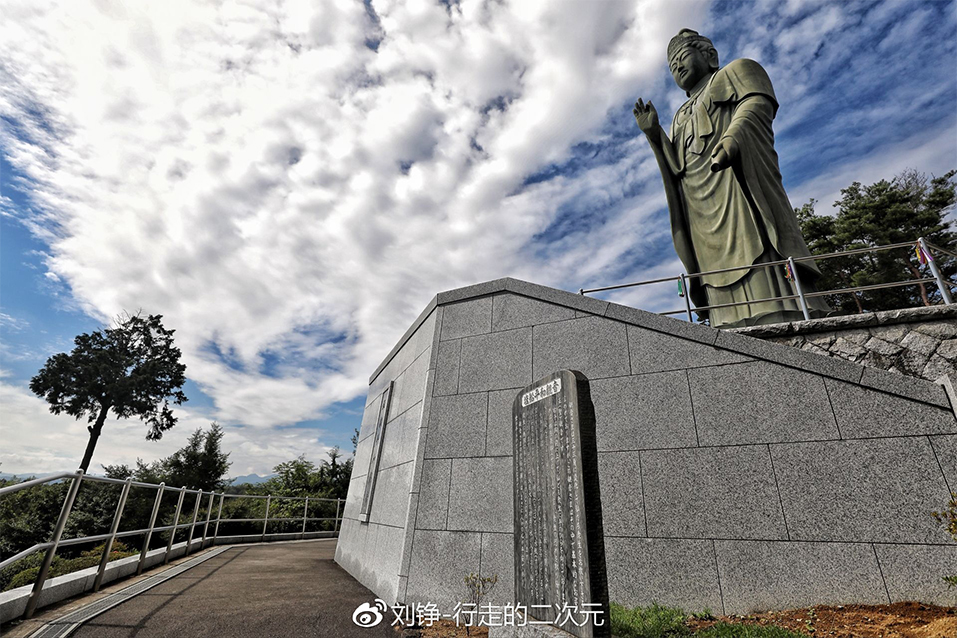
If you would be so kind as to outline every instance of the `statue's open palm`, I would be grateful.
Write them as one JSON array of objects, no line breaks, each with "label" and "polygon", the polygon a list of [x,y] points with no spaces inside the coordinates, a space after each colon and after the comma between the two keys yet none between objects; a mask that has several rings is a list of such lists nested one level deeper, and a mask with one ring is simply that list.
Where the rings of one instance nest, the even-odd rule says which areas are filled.
[{"label": "statue's open palm", "polygon": [[656,130],[659,124],[658,116],[655,108],[651,102],[644,103],[642,99],[638,99],[633,110],[638,126],[644,133],[649,134]]}]

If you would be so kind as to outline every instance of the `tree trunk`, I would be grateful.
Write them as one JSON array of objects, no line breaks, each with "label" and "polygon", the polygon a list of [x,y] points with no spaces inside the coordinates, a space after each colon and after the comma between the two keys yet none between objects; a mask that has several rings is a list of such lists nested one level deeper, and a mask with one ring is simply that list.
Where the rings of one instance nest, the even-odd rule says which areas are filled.
[{"label": "tree trunk", "polygon": [[[927,292],[925,285],[922,281],[919,285],[921,296],[924,306],[930,306],[931,304]],[[913,276],[917,279],[921,279],[921,274],[919,270],[911,264],[908,264],[908,268]]]},{"label": "tree trunk", "polygon": [[101,409],[96,421],[93,426],[89,427],[90,437],[87,447],[80,465],[80,469],[86,474],[98,439],[100,435],[107,415],[110,408],[109,404],[104,404]]}]

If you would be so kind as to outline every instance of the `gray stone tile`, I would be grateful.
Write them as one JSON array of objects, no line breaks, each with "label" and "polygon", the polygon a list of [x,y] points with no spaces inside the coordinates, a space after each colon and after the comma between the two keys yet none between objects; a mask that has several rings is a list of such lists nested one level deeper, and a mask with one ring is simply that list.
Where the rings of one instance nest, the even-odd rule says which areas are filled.
[{"label": "gray stone tile", "polygon": [[451,459],[423,460],[422,474],[415,527],[419,529],[446,529],[448,514],[449,493],[452,463]]},{"label": "gray stone tile", "polygon": [[[422,416],[420,422],[420,429],[416,444],[415,455],[415,466],[413,472],[411,491],[418,492],[421,479],[423,461],[425,458],[425,453],[429,430],[428,425],[431,413],[431,407],[433,398],[427,390],[425,399],[423,401]],[[431,388],[432,379],[430,378],[427,388]],[[434,373],[430,370],[430,376]]]},{"label": "gray stone tile", "polygon": [[590,380],[606,377],[629,375],[630,371],[625,324],[598,317],[589,317],[533,327],[534,369],[534,380],[558,370],[567,369],[580,371]]},{"label": "gray stone tile", "polygon": [[370,519],[370,523],[382,524],[403,528],[406,522],[409,504],[412,471],[413,463],[406,463],[391,468],[380,470],[375,484]]},{"label": "gray stone tile", "polygon": [[867,544],[731,541],[715,541],[717,560],[721,581],[726,614],[746,614],[757,611],[796,608],[822,604],[887,604],[888,600],[873,549]]},{"label": "gray stone tile", "polygon": [[459,395],[432,398],[425,453],[426,458],[470,457],[484,455],[485,448],[487,413],[487,392]]},{"label": "gray stone tile", "polygon": [[764,361],[757,361],[714,368],[689,370],[689,375],[699,443],[704,446],[830,439],[839,439],[840,435],[821,377]]},{"label": "gray stone tile", "polygon": [[772,471],[771,460],[766,446],[744,446],[724,448],[641,451],[641,475],[649,536],[656,537],[764,539],[786,539],[787,535]]},{"label": "gray stone tile", "polygon": [[[408,580],[408,576],[404,575],[399,577],[397,591],[396,602],[403,604],[405,603],[407,595]],[[411,537],[411,531],[410,534]]]},{"label": "gray stone tile", "polygon": [[628,326],[628,341],[632,370],[635,374],[673,370],[738,363],[753,360],[751,357],[720,349],[699,341],[671,335],[639,327]]},{"label": "gray stone tile", "polygon": [[417,493],[410,494],[408,514],[406,522],[402,529],[403,535],[401,562],[398,575],[407,577],[411,559],[411,551],[413,534],[416,524],[418,505],[420,495]]},{"label": "gray stone tile", "polygon": [[436,604],[442,613],[450,613],[457,602],[467,601],[464,578],[469,574],[477,571],[480,567],[481,533],[417,530],[414,534],[406,602],[412,604],[418,602]]},{"label": "gray stone tile", "polygon": [[485,602],[496,605],[503,605],[515,602],[514,595],[514,558],[515,552],[513,534],[501,533],[483,533],[482,538],[482,547],[480,575],[484,577],[497,576],[498,580],[489,594]]},{"label": "gray stone tile", "polygon": [[411,325],[370,377],[370,385],[382,380],[392,380],[413,361],[422,352],[431,345],[437,325],[436,321],[437,315],[434,297],[427,307]]},{"label": "gray stone tile", "polygon": [[513,421],[512,410],[514,401],[521,389],[519,388],[489,392],[488,417],[488,423],[486,441],[486,456],[511,456],[513,452]]},{"label": "gray stone tile", "polygon": [[652,448],[695,446],[697,442],[689,387],[685,371],[678,371],[594,380],[590,383],[592,400],[595,408],[597,445],[599,451],[634,450]]},{"label": "gray stone tile", "polygon": [[373,585],[369,587],[376,595],[390,603],[395,602],[397,593],[399,573],[405,529],[381,526],[376,536],[375,545],[372,549],[371,555],[373,559],[372,578]]},{"label": "gray stone tile", "polygon": [[484,296],[502,292],[506,289],[508,278],[502,278],[493,280],[438,293],[437,298],[438,304],[442,305]]},{"label": "gray stone tile", "polygon": [[932,382],[903,375],[867,366],[864,371],[860,384],[916,400],[930,403],[942,408],[951,409],[950,403],[943,386]]},{"label": "gray stone tile", "polygon": [[525,328],[462,339],[459,387],[459,393],[474,392],[520,387],[532,383],[532,328]]},{"label": "gray stone tile", "polygon": [[525,327],[575,318],[575,310],[568,307],[547,303],[526,297],[513,294],[502,294],[493,297],[492,316],[492,331],[499,331]]},{"label": "gray stone tile", "polygon": [[676,540],[629,538],[610,538],[606,536],[605,543],[609,593],[610,600],[628,607],[649,606],[654,602],[666,606],[677,606],[688,612],[697,612],[708,609],[719,615],[723,610],[712,544],[711,540]]},{"label": "gray stone tile", "polygon": [[568,292],[515,279],[508,278],[506,285],[507,290],[521,295],[567,307],[595,315],[602,316],[610,303],[591,297]]},{"label": "gray stone tile", "polygon": [[948,487],[951,492],[957,492],[957,435],[943,435],[930,437],[935,454],[944,474]]},{"label": "gray stone tile", "polygon": [[463,337],[489,333],[491,329],[492,313],[492,297],[483,297],[449,304],[443,307],[442,329],[439,337],[443,341],[457,339]]},{"label": "gray stone tile", "polygon": [[379,464],[379,470],[415,460],[422,418],[422,407],[424,403],[420,402],[388,423],[382,443],[382,447]]},{"label": "gray stone tile", "polygon": [[698,324],[693,324],[686,321],[616,304],[610,302],[604,316],[667,335],[711,345],[715,343],[719,330]]},{"label": "gray stone tile", "polygon": [[875,390],[867,387],[829,379],[824,379],[843,438],[856,438],[928,434],[957,433],[957,417],[950,411]]},{"label": "gray stone tile", "polygon": [[355,479],[368,473],[369,466],[374,439],[374,436],[368,436],[358,441],[354,458],[353,467],[352,479]]},{"label": "gray stone tile", "polygon": [[379,404],[381,400],[381,393],[376,395],[369,395],[366,406],[363,412],[360,427],[360,431],[358,440],[361,441],[367,437],[374,433],[375,424],[378,416]]},{"label": "gray stone tile", "polygon": [[364,492],[366,479],[365,475],[359,476],[352,475],[346,500],[343,509],[343,518],[358,519]]},{"label": "gray stone tile", "polygon": [[602,509],[602,523],[605,536],[623,536],[642,537],[647,535],[639,467],[639,454],[635,452],[598,453],[599,479]]},{"label": "gray stone tile", "polygon": [[798,349],[727,331],[719,331],[714,346],[750,356],[855,383],[859,382],[864,370],[863,366],[830,357],[802,351]]},{"label": "gray stone tile", "polygon": [[435,382],[433,392],[434,396],[440,396],[456,394],[458,390],[460,365],[461,340],[441,341],[437,348],[437,356],[435,372]]},{"label": "gray stone tile", "polygon": [[417,403],[423,400],[429,372],[429,358],[427,350],[396,378],[389,410],[389,416],[403,413]]},{"label": "gray stone tile", "polygon": [[935,520],[928,514],[947,501],[947,488],[928,440],[922,436],[901,438],[783,444],[771,446],[774,465],[787,522],[792,540],[924,543],[940,543],[940,533]]},{"label": "gray stone tile", "polygon": [[875,548],[891,602],[918,600],[922,602],[945,606],[954,606],[956,597],[954,591],[941,578],[946,575],[957,575],[957,545],[949,546],[893,545],[875,544]]},{"label": "gray stone tile", "polygon": [[453,459],[452,463],[448,526],[450,530],[493,532],[514,532],[513,487],[513,471],[511,458],[505,457]]}]

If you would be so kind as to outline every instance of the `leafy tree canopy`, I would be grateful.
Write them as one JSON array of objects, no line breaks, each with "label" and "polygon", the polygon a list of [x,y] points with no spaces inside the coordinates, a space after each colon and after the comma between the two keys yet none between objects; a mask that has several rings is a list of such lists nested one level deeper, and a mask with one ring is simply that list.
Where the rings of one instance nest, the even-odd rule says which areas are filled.
[{"label": "leafy tree canopy", "polygon": [[66,413],[78,419],[86,416],[90,424],[90,441],[80,466],[84,471],[88,470],[93,451],[108,413],[112,412],[118,418],[140,417],[148,426],[147,439],[157,440],[176,423],[169,403],[181,404],[188,399],[180,389],[185,382],[185,365],[180,362],[181,351],[173,345],[173,331],[163,327],[160,315],[142,316],[138,314],[117,319],[113,327],[76,336],[74,349],[70,354],[60,353],[51,357],[30,383],[30,389],[49,403],[53,414]]},{"label": "leafy tree canopy", "polygon": [[125,479],[132,476],[134,480],[156,484],[163,482],[170,486],[209,491],[223,491],[230,483],[226,475],[232,463],[228,460],[230,453],[222,451],[221,444],[224,433],[222,427],[214,421],[206,431],[199,427],[190,436],[186,445],[167,457],[148,464],[137,458],[135,469],[125,465],[116,465],[104,466],[105,474],[111,478]]},{"label": "leafy tree canopy", "polygon": [[314,496],[328,498],[346,498],[352,470],[352,459],[341,462],[342,455],[338,447],[328,451],[329,460],[324,460],[317,466],[302,455],[293,460],[278,464],[273,468],[276,475],[258,486],[247,486],[246,492],[287,496]]},{"label": "leafy tree canopy", "polygon": [[[823,254],[914,241],[920,236],[933,244],[951,251],[957,250],[957,233],[951,232],[952,222],[945,219],[957,200],[956,170],[928,180],[924,174],[908,169],[890,180],[881,180],[866,187],[857,181],[841,191],[843,197],[834,204],[838,209],[837,216],[817,215],[814,209],[816,201],[812,200],[795,211],[812,254]],[[902,281],[930,277],[929,272],[921,267],[913,249],[898,249],[829,259],[817,262],[824,276],[816,284],[820,291]],[[865,312],[928,305],[940,302],[940,294],[935,284],[922,284],[830,296],[827,301],[841,313]],[[953,281],[957,272],[957,259],[938,253],[934,258],[945,278]]]}]

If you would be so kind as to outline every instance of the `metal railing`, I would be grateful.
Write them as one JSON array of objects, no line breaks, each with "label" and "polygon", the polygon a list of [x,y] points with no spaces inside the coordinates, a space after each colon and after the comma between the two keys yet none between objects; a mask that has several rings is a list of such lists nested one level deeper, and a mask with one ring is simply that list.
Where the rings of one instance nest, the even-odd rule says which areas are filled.
[{"label": "metal railing", "polygon": [[[167,486],[163,483],[157,484],[87,475],[81,469],[74,473],[67,472],[30,480],[0,488],[0,497],[36,486],[68,479],[71,480],[50,541],[36,544],[0,562],[1,570],[39,551],[46,551],[24,613],[24,619],[32,618],[58,548],[105,541],[93,588],[97,592],[102,584],[112,547],[116,539],[144,535],[136,573],[141,574],[144,568],[153,533],[170,532],[163,557],[163,564],[168,563],[177,531],[189,528],[185,549],[186,556],[190,553],[198,526],[202,527],[201,549],[223,540],[257,536],[264,542],[268,537],[297,535],[304,539],[308,522],[333,521],[331,533],[337,535],[341,524],[344,499],[340,499],[232,494]],[[76,500],[81,484],[90,482],[122,485],[109,533],[65,539],[62,536]],[[119,529],[131,487],[156,489],[148,527],[120,532]],[[225,499],[266,499],[265,513],[262,518],[222,518]],[[302,517],[269,517],[270,507],[274,500],[303,501]],[[178,496],[172,525],[155,526],[165,492],[177,492]],[[220,523],[250,523],[263,522],[261,534],[219,535]],[[310,501],[314,504],[336,502],[336,517],[308,517]],[[301,532],[267,533],[269,523],[302,521]],[[191,523],[179,523],[184,499],[188,493],[195,495]],[[199,520],[200,507],[203,499],[208,496],[205,520]],[[214,502],[219,497],[217,518],[211,518]],[[210,524],[214,524],[213,534],[209,535]]]},{"label": "metal railing", "polygon": [[[663,315],[686,314],[688,321],[693,321],[692,312],[769,302],[798,299],[805,319],[811,319],[807,302],[809,298],[928,283],[935,283],[945,304],[954,304],[949,287],[957,287],[957,283],[944,278],[934,259],[934,252],[956,257],[957,254],[929,243],[922,237],[914,241],[796,258],[790,257],[780,260],[690,274],[682,273],[676,276],[610,286],[578,290],[581,295],[592,293],[667,282],[678,282],[680,295],[684,300],[686,308],[657,313]],[[909,247],[924,255],[922,262],[927,264],[932,276],[909,280],[821,291],[805,291],[802,287],[796,263],[823,260],[857,254],[878,252]],[[691,279],[721,273],[782,266],[786,266],[786,278],[792,283],[794,294],[747,301],[701,306],[692,310],[688,284]]]}]

